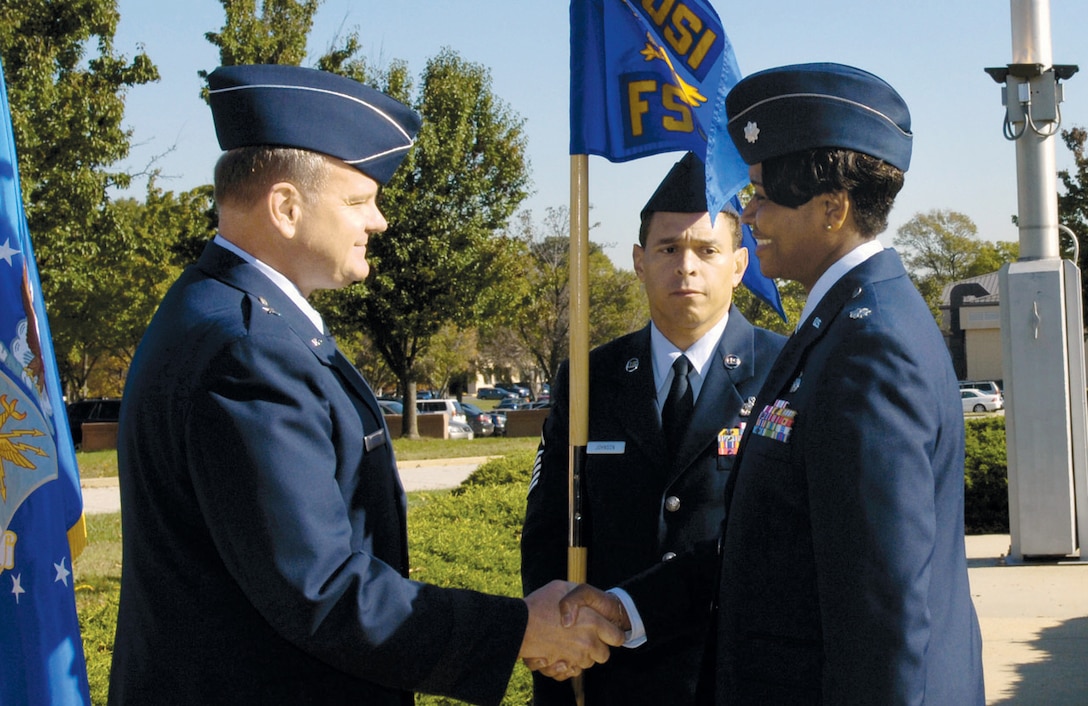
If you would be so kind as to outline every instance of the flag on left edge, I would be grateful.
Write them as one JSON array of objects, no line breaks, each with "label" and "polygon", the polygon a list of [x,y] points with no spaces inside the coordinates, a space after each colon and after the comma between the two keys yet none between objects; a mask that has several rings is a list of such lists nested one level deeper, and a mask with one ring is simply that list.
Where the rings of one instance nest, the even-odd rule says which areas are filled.
[{"label": "flag on left edge", "polygon": [[90,704],[82,640],[76,611],[72,560],[87,543],[74,446],[69,428],[35,260],[22,204],[10,108],[0,66],[0,216],[0,703],[5,706]]}]

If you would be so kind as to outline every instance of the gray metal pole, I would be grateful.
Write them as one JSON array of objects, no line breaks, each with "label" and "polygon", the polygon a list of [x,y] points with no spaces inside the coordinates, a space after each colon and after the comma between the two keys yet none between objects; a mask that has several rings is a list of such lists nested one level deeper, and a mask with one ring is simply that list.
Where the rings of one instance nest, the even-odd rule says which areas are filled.
[{"label": "gray metal pole", "polygon": [[[1025,115],[1025,130],[1016,142],[1020,252],[1020,260],[1059,258],[1055,147],[1053,136],[1044,130],[1057,129],[1055,122],[1038,123],[1035,118]],[[1052,66],[1051,26],[1049,0],[1012,0],[1012,52],[1014,65],[1036,66],[1043,72]],[[1018,94],[1027,91],[1030,96],[1028,106],[1032,114],[1050,117],[1054,114],[1053,92],[1047,91],[1046,76],[1034,77],[1010,77],[1008,103],[1021,102]],[[1048,83],[1055,84],[1052,75]],[[1049,105],[1042,104],[1049,99]]]},{"label": "gray metal pole", "polygon": [[1068,556],[1080,548],[1084,560],[1088,521],[1088,455],[1086,451],[1086,399],[1080,275],[1075,263],[1062,260],[1059,252],[1055,142],[1061,123],[1062,80],[1071,77],[1077,67],[1052,65],[1049,0],[1011,0],[1013,64],[986,71],[1005,87],[1005,137],[1016,142],[1020,260],[1003,267],[1000,273],[1003,368],[1006,399],[1006,428],[1010,530],[1010,558]]}]

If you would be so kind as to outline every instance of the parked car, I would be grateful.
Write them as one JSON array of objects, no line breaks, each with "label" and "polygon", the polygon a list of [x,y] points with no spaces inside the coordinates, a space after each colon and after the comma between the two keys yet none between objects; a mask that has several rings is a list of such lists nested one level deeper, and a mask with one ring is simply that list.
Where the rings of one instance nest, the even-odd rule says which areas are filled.
[{"label": "parked car", "polygon": [[383,415],[403,415],[403,405],[400,401],[383,399],[379,399],[378,404],[382,411]]},{"label": "parked car", "polygon": [[1000,393],[994,394],[984,391],[976,389],[961,389],[961,399],[964,412],[992,412],[1003,408],[1003,399]]},{"label": "parked car", "polygon": [[995,381],[983,381],[979,380],[975,381],[969,380],[964,381],[959,381],[959,387],[961,390],[970,389],[976,389],[989,394],[1002,394],[1002,391]]},{"label": "parked car", "polygon": [[517,393],[495,387],[482,387],[477,390],[476,395],[477,399],[497,399],[501,400],[507,398],[516,398],[518,397]]},{"label": "parked car", "polygon": [[463,423],[467,422],[465,414],[457,400],[448,398],[446,399],[432,399],[416,400],[417,411],[422,414],[429,414],[446,412],[451,420]]},{"label": "parked car", "polygon": [[518,398],[507,398],[500,401],[500,403],[494,408],[500,410],[513,410],[524,409],[530,403],[522,401]]},{"label": "parked car", "polygon": [[476,437],[485,437],[490,436],[494,433],[495,427],[491,415],[485,412],[478,407],[470,403],[465,402],[461,402],[460,405],[465,414],[467,421],[472,428]]},{"label": "parked car", "polygon": [[539,399],[536,401],[529,403],[521,409],[532,409],[551,408],[551,402],[550,398],[548,399]]},{"label": "parked car", "polygon": [[493,436],[506,436],[506,426],[507,418],[505,412],[493,410],[489,413],[494,427]]},{"label": "parked car", "polygon": [[82,442],[82,423],[87,422],[118,422],[121,400],[117,398],[90,398],[68,404],[66,410],[73,441],[78,448]]},{"label": "parked car", "polygon": [[471,426],[467,423],[451,419],[449,423],[449,439],[468,439],[470,440],[474,438],[474,432]]},{"label": "parked car", "polygon": [[527,387],[522,386],[512,383],[504,383],[497,384],[496,387],[513,393],[523,400],[528,401],[532,399],[531,390]]}]

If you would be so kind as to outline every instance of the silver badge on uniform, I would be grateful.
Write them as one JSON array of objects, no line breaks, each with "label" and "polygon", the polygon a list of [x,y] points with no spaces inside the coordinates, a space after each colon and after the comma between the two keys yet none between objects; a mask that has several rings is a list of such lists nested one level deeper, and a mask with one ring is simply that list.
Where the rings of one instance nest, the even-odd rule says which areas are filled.
[{"label": "silver badge on uniform", "polygon": [[639,365],[639,358],[632,358],[627,361],[625,368],[626,372],[630,373],[634,372],[638,369]]},{"label": "silver badge on uniform", "polygon": [[724,364],[726,368],[731,370],[737,368],[741,363],[740,357],[734,354],[730,354],[725,356],[724,360]]},{"label": "silver badge on uniform", "polygon": [[267,301],[264,297],[258,297],[258,300],[262,306],[262,308],[266,313],[279,316],[278,312],[272,308],[270,306]]},{"label": "silver badge on uniform", "polygon": [[313,347],[318,347],[322,344],[322,340],[317,337],[315,337],[311,339],[311,343]]},{"label": "silver badge on uniform", "polygon": [[793,393],[797,391],[800,387],[802,382],[802,377],[803,373],[801,373],[793,382],[790,388],[790,392]]},{"label": "silver badge on uniform", "polygon": [[819,329],[822,324],[822,320],[818,317],[816,317],[813,321],[813,327],[817,329]]},{"label": "silver badge on uniform", "polygon": [[756,399],[754,396],[750,396],[743,404],[739,412],[739,416],[749,416],[754,406]]},{"label": "silver badge on uniform", "polygon": [[854,320],[866,318],[872,313],[870,309],[865,307],[853,310],[849,313],[849,317]]}]

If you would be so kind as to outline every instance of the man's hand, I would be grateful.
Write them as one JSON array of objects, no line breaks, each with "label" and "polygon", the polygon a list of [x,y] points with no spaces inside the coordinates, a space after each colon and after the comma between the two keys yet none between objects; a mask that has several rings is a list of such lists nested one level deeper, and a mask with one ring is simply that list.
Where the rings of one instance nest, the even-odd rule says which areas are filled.
[{"label": "man's hand", "polygon": [[596,612],[586,602],[586,609],[570,612],[566,620],[561,619],[560,602],[577,584],[556,580],[525,597],[529,610],[529,620],[519,655],[530,669],[538,670],[555,679],[563,680],[576,676],[594,664],[606,662],[609,656],[609,647],[622,645],[625,638],[622,630]]},{"label": "man's hand", "polygon": [[631,629],[631,623],[621,601],[616,595],[601,590],[587,584],[577,586],[560,601],[559,608],[564,626],[574,624],[579,618],[584,608],[589,608],[621,630],[625,632]]}]

